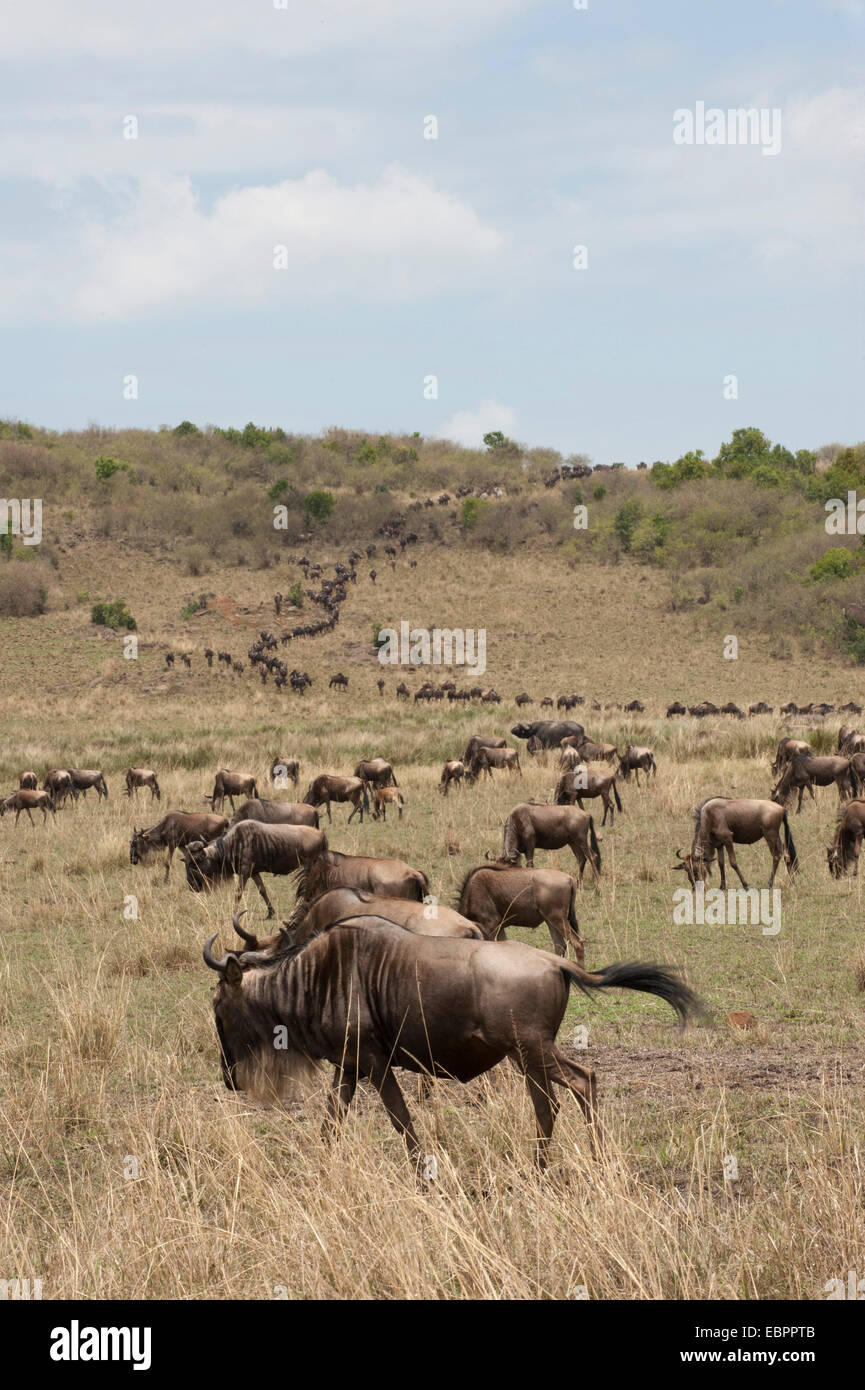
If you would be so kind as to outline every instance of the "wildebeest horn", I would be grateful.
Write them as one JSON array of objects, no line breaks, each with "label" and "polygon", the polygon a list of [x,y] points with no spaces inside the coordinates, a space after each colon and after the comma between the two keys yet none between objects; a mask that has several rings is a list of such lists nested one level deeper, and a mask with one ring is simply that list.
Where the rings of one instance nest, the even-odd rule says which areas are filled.
[{"label": "wildebeest horn", "polygon": [[221,961],[217,961],[212,954],[212,948],[218,933],[214,933],[207,941],[203,948],[203,958],[207,966],[221,974],[223,974],[227,966],[228,956]]},{"label": "wildebeest horn", "polygon": [[240,925],[239,918],[247,912],[244,908],[239,915],[236,911],[233,915],[232,920],[234,928],[238,935],[255,950],[259,950],[259,939],[255,934],[247,933]]},{"label": "wildebeest horn", "polygon": [[681,860],[685,858],[684,852],[679,848],[676,852],[676,856]]}]

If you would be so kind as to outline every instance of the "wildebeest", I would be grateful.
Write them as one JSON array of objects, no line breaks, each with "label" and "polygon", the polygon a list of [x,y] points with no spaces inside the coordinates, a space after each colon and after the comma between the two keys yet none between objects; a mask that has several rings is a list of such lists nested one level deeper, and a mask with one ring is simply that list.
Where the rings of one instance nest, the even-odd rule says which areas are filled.
[{"label": "wildebeest", "polygon": [[602,825],[606,823],[607,816],[609,812],[611,827],[614,823],[615,809],[622,813],[622,805],[616,783],[616,773],[613,769],[606,773],[594,772],[583,766],[561,774],[555,790],[554,801],[557,805],[577,805],[583,810],[583,798],[592,799],[600,796],[604,809]]},{"label": "wildebeest", "polygon": [[349,678],[339,671],[329,680],[329,688],[337,687],[345,691],[348,691]]},{"label": "wildebeest", "polygon": [[319,828],[319,816],[317,811],[305,803],[281,802],[257,798],[244,801],[233,815],[231,823],[235,824],[242,820],[255,820],[269,824],[306,825]]},{"label": "wildebeest", "polygon": [[354,770],[354,776],[371,785],[384,787],[391,786],[399,786],[391,763],[382,757],[375,758],[359,761]]},{"label": "wildebeest", "polygon": [[314,899],[298,903],[290,918],[284,924],[294,944],[299,944],[344,916],[386,916],[408,930],[424,935],[457,937],[484,940],[484,932],[481,926],[456,910],[436,902],[422,904],[413,900],[374,894],[359,889],[343,887],[329,890]]},{"label": "wildebeest", "polygon": [[550,721],[541,720],[528,723],[520,723],[512,728],[511,732],[515,737],[526,740],[534,738],[538,739],[542,748],[550,748],[560,746],[562,739],[569,735],[583,735],[585,731],[582,725],[574,721]]},{"label": "wildebeest", "polygon": [[224,769],[217,771],[215,779],[213,793],[203,799],[210,802],[214,811],[221,811],[224,805],[224,801],[227,796],[233,812],[235,808],[234,801],[235,796],[253,798],[258,798],[257,784],[255,776],[241,773],[233,773]]},{"label": "wildebeest", "polygon": [[209,813],[188,813],[180,811],[170,811],[160,821],[150,828],[138,830],[134,829],[130,843],[130,863],[134,865],[146,861],[153,852],[162,849],[166,850],[164,882],[168,881],[171,862],[175,850],[194,841],[209,842],[229,829],[229,823],[226,817]]},{"label": "wildebeest", "polygon": [[340,887],[355,888],[385,897],[407,898],[421,903],[429,892],[429,882],[425,873],[398,859],[351,855],[328,849],[321,854],[310,868],[298,876],[297,897],[308,901],[329,889]]},{"label": "wildebeest", "polygon": [[444,764],[439,785],[440,791],[447,797],[449,788],[452,781],[459,788],[462,784],[462,780],[465,774],[465,766],[461,760],[449,760]]},{"label": "wildebeest", "polygon": [[771,794],[772,799],[783,805],[787,804],[793,794],[798,791],[797,815],[801,812],[804,792],[808,789],[812,800],[816,801],[814,786],[828,786],[834,782],[838,789],[839,800],[857,796],[859,791],[858,777],[851,758],[831,755],[821,756],[800,753],[793,756],[786,766]]},{"label": "wildebeest", "polygon": [[522,692],[515,697],[515,703],[517,707],[533,704],[532,697],[525,692]]},{"label": "wildebeest", "polygon": [[161,800],[161,794],[156,774],[153,770],[142,768],[131,768],[126,772],[125,783],[125,795],[131,797],[132,793],[142,788],[149,788],[151,792],[151,801],[154,799]]},{"label": "wildebeest", "polygon": [[698,880],[706,881],[712,862],[717,855],[722,890],[726,889],[724,852],[729,855],[730,863],[746,890],[748,886],[735,858],[734,844],[752,844],[764,838],[772,855],[772,870],[768,885],[771,889],[782,854],[780,831],[784,830],[784,857],[791,880],[798,867],[798,859],[785,808],[774,801],[767,800],[715,797],[706,799],[695,811],[695,825],[691,851],[686,854],[681,851],[675,852],[682,863],[673,867],[685,871],[693,888]]},{"label": "wildebeest", "polygon": [[[558,1106],[552,1084],[568,1088],[584,1111],[595,1152],[600,1146],[595,1074],[560,1053],[555,1044],[573,982],[585,991],[621,986],[654,994],[667,1001],[684,1023],[700,1004],[675,971],[662,965],[616,964],[590,974],[577,964],[516,942],[485,942],[415,935],[381,917],[350,918],[337,922],[307,943],[288,947],[261,964],[243,966],[233,953],[221,960],[212,957],[214,934],[203,947],[204,962],[220,976],[212,997],[223,1079],[228,1089],[251,1089],[265,1076],[275,1085],[300,1062],[329,1061],[335,1068],[328,1109],[331,1130],[341,1121],[361,1078],[368,1078],[377,1090],[392,1123],[415,1160],[420,1153],[414,1127],[393,1068],[468,1082],[508,1057],[523,1071],[537,1118],[537,1166],[544,1168]],[[275,1050],[272,1039],[278,1027],[289,1046]]]},{"label": "wildebeest", "polygon": [[631,772],[634,772],[636,783],[639,788],[639,771],[643,771],[648,781],[650,775],[657,776],[657,766],[651,750],[645,746],[633,746],[628,744],[623,752],[619,757],[619,765],[616,773],[625,780],[629,780]]},{"label": "wildebeest", "polygon": [[815,752],[807,742],[784,736],[780,741],[777,748],[775,757],[771,765],[771,771],[776,777],[797,754],[810,754]]},{"label": "wildebeest", "polygon": [[601,857],[592,817],[575,807],[537,805],[532,803],[522,803],[512,809],[504,824],[502,862],[518,865],[521,857],[525,855],[527,867],[533,868],[535,849],[555,850],[569,846],[578,862],[581,882],[586,861],[590,862],[597,877],[601,871]]},{"label": "wildebeest", "polygon": [[402,819],[405,804],[402,792],[396,787],[376,787],[373,794],[372,820],[377,820],[381,819],[386,821],[386,808],[388,804],[396,805],[398,809],[398,819]]},{"label": "wildebeest", "polygon": [[666,714],[667,719],[677,716],[683,716],[687,714],[687,708],[679,701],[675,701],[667,707]]},{"label": "wildebeest", "polygon": [[362,823],[364,810],[369,811],[369,803],[366,785],[360,777],[345,777],[322,773],[313,779],[303,799],[306,804],[313,806],[325,805],[328,821],[332,820],[330,806],[332,802],[350,802],[353,808],[348,818],[349,823],[358,812]]},{"label": "wildebeest", "polygon": [[760,701],[753,704],[749,705],[748,712],[749,716],[754,716],[762,714],[773,714],[773,707],[768,706],[765,701]]},{"label": "wildebeest", "polygon": [[478,750],[482,748],[506,748],[506,739],[499,737],[472,735],[469,739],[461,759],[463,764],[467,768]]},{"label": "wildebeest", "polygon": [[865,800],[855,799],[847,803],[839,813],[833,844],[827,847],[828,868],[833,877],[840,878],[847,874],[852,861],[854,877],[858,876],[858,864],[862,840],[865,835]]},{"label": "wildebeest", "polygon": [[297,786],[299,779],[299,772],[300,760],[294,756],[290,758],[278,756],[273,759],[269,771],[269,778],[275,785],[284,785],[290,780]]},{"label": "wildebeest", "polygon": [[49,791],[32,789],[20,789],[0,801],[0,818],[7,813],[15,812],[15,825],[17,825],[22,811],[26,811],[31,824],[35,826],[32,815],[32,810],[41,808],[43,815],[43,825],[46,821],[48,810],[55,817],[55,807],[53,797]]},{"label": "wildebeest", "polygon": [[71,796],[76,801],[78,794],[74,786],[69,771],[64,769],[51,769],[46,772],[42,785],[42,790],[50,794],[54,808],[61,806],[65,803],[66,799]]},{"label": "wildebeest", "polygon": [[584,737],[573,742],[568,738],[562,740],[562,749],[571,746],[577,748],[584,762],[599,761],[614,762],[618,755],[616,745],[609,743],[600,743]]},{"label": "wildebeest", "polygon": [[188,886],[194,891],[201,891],[211,883],[228,878],[236,873],[239,878],[235,901],[240,901],[247,882],[251,877],[268,909],[267,918],[274,917],[274,910],[261,878],[261,874],[287,875],[299,869],[308,873],[320,855],[327,850],[327,838],[322,831],[307,826],[272,825],[253,820],[239,822],[210,844],[193,842],[186,846],[184,853]]},{"label": "wildebeest", "polygon": [[102,770],[95,770],[69,769],[69,773],[74,789],[86,798],[87,790],[95,788],[99,799],[108,799],[108,789]]},{"label": "wildebeest", "polygon": [[38,781],[37,774],[30,770],[24,770],[19,773],[19,789],[37,790],[38,786]]},{"label": "wildebeest", "polygon": [[865,735],[857,731],[854,727],[842,726],[839,732],[837,746],[837,752],[848,756],[858,752],[865,751]]},{"label": "wildebeest", "polygon": [[522,773],[517,750],[505,747],[498,748],[477,748],[466,770],[466,783],[474,784],[484,771],[491,780],[493,768],[507,771],[522,776]]},{"label": "wildebeest", "polygon": [[584,964],[584,946],[575,912],[575,901],[578,885],[573,877],[554,868],[539,869],[500,864],[486,864],[469,870],[462,883],[456,902],[457,910],[464,916],[478,923],[487,939],[506,939],[505,929],[508,925],[535,928],[546,922],[557,955],[565,956],[567,943],[571,945],[579,962]]}]

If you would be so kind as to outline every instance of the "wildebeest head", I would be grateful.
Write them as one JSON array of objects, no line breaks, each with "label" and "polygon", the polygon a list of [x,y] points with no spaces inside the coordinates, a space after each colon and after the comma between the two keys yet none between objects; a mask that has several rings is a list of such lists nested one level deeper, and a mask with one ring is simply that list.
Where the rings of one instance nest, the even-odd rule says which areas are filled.
[{"label": "wildebeest head", "polygon": [[829,871],[833,878],[838,879],[846,876],[847,868],[846,855],[838,844],[827,846],[827,858]]},{"label": "wildebeest head", "polygon": [[699,846],[694,850],[686,853],[681,850],[675,852],[681,862],[673,866],[674,870],[683,870],[687,875],[691,887],[695,889],[697,881],[706,882],[710,874],[714,854],[707,856]]},{"label": "wildebeest head", "polygon": [[153,850],[153,846],[148,839],[146,829],[137,830],[133,826],[133,833],[130,842],[130,863],[134,865],[147,860]]},{"label": "wildebeest head", "polygon": [[192,841],[181,852],[185,862],[187,883],[192,891],[200,892],[211,886],[216,881],[231,876],[233,872],[230,865],[225,863],[220,838],[209,845],[202,840]]}]

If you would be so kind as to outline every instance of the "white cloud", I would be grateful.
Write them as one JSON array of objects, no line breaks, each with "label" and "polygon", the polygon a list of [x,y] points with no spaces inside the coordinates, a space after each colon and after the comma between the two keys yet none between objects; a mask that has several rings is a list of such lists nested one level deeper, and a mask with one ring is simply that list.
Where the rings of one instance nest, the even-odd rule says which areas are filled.
[{"label": "white cloud", "polygon": [[513,409],[492,400],[483,400],[476,410],[467,410],[456,412],[440,433],[444,437],[467,447],[479,447],[483,442],[483,434],[495,430],[499,430],[512,437],[516,422],[516,416]]},{"label": "white cloud", "polygon": [[[235,188],[217,199],[207,211],[189,178],[152,176],[134,185],[130,194],[112,187],[114,215],[76,212],[74,193],[64,192],[64,220],[70,228],[62,255],[35,255],[28,270],[22,248],[6,248],[3,260],[17,264],[17,281],[0,286],[4,299],[16,300],[24,315],[88,321],[114,321],[190,305],[244,310],[268,303],[278,307],[301,297],[329,295],[368,300],[422,298],[441,289],[472,282],[478,266],[495,257],[503,243],[499,232],[481,222],[469,205],[394,165],[374,184],[342,185],[322,170],[276,184]],[[274,247],[285,247],[287,269],[274,269]]]}]

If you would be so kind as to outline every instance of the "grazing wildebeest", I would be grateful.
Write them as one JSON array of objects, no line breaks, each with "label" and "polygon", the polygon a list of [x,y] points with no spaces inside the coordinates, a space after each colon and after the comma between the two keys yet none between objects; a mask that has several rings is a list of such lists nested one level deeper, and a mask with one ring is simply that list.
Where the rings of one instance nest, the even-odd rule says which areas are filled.
[{"label": "grazing wildebeest", "polygon": [[234,796],[253,798],[258,798],[256,779],[254,775],[235,773],[222,769],[216,774],[213,792],[210,796],[205,796],[205,800],[210,802],[214,811],[222,811],[226,796],[229,800],[233,812],[235,808]]},{"label": "grazing wildebeest", "polygon": [[170,811],[151,828],[138,830],[134,829],[130,843],[130,863],[134,865],[146,861],[153,852],[162,849],[166,851],[164,882],[168,881],[173,853],[179,848],[195,841],[209,842],[229,829],[229,823],[226,817],[209,813],[189,813],[178,811]]},{"label": "grazing wildebeest", "polygon": [[459,788],[462,784],[462,780],[465,774],[465,766],[461,760],[449,760],[444,764],[439,785],[440,791],[447,797],[449,788],[452,781]]},{"label": "grazing wildebeest", "polygon": [[858,876],[858,864],[862,840],[865,835],[865,800],[855,799],[847,803],[839,813],[833,844],[827,847],[827,854],[829,871],[835,879],[846,875],[852,861],[854,877]]},{"label": "grazing wildebeest", "polygon": [[449,936],[484,940],[482,927],[454,909],[437,903],[421,904],[413,900],[378,895],[354,888],[336,888],[327,891],[312,900],[298,903],[289,920],[283,922],[294,944],[299,944],[346,915],[358,916],[385,915],[406,929],[422,935]]},{"label": "grazing wildebeest", "polygon": [[505,747],[498,748],[480,748],[476,750],[466,771],[466,782],[473,785],[484,771],[491,780],[493,768],[510,772],[522,776],[522,773],[517,750]]},{"label": "grazing wildebeest", "polygon": [[43,780],[42,789],[50,794],[55,808],[62,806],[70,795],[76,801],[79,794],[75,788],[69,771],[64,769],[52,769],[47,771]]},{"label": "grazing wildebeest", "polygon": [[848,756],[865,750],[865,734],[859,733],[854,727],[842,726],[839,732],[837,746],[837,751]]},{"label": "grazing wildebeest", "polygon": [[638,699],[633,699],[633,700],[625,704],[624,707],[625,712],[637,712],[641,713],[645,711],[645,705]]},{"label": "grazing wildebeest", "polygon": [[357,813],[362,823],[364,810],[369,811],[369,801],[365,782],[357,776],[351,778],[322,773],[313,779],[303,799],[306,804],[313,806],[325,805],[328,821],[332,820],[330,806],[332,802],[350,802],[353,808],[348,818],[349,823]]},{"label": "grazing wildebeest", "polygon": [[567,943],[571,945],[580,964],[584,964],[584,946],[575,912],[575,899],[579,884],[572,876],[552,868],[535,869],[501,864],[487,864],[468,870],[456,900],[458,912],[478,923],[487,939],[506,940],[505,929],[508,925],[535,928],[545,923],[549,929],[556,955],[565,956]]},{"label": "grazing wildebeest", "polygon": [[781,739],[778,745],[775,757],[771,765],[771,771],[776,777],[797,754],[810,754],[815,752],[807,742],[786,737]]},{"label": "grazing wildebeest", "polygon": [[99,799],[108,799],[108,791],[105,779],[101,770],[68,769],[74,789],[85,797],[87,790],[95,788]]},{"label": "grazing wildebeest", "polygon": [[343,673],[338,672],[329,680],[329,688],[335,687],[348,691],[349,679]]},{"label": "grazing wildebeest", "polygon": [[19,773],[19,789],[36,790],[38,787],[38,781],[37,774],[30,770],[24,770]]},{"label": "grazing wildebeest", "polygon": [[186,846],[183,856],[185,860],[188,886],[194,891],[201,891],[210,884],[237,874],[238,878],[236,901],[240,901],[247,882],[251,878],[268,908],[267,918],[274,917],[274,911],[260,875],[265,872],[277,875],[287,875],[298,869],[308,873],[317,859],[327,848],[327,839],[322,831],[306,826],[274,825],[251,820],[238,822],[210,844],[195,841]]},{"label": "grazing wildebeest", "polygon": [[801,812],[804,792],[806,788],[815,802],[814,786],[826,786],[836,783],[840,801],[857,796],[859,791],[858,777],[851,758],[831,755],[821,756],[800,753],[793,756],[770,794],[773,800],[785,806],[793,794],[798,791],[797,815]]},{"label": "grazing wildebeest", "polygon": [[584,762],[599,761],[614,762],[618,756],[615,744],[595,742],[584,737],[573,742],[569,738],[563,739],[561,746],[563,750],[569,746],[576,747]]},{"label": "grazing wildebeest", "polygon": [[667,707],[666,714],[667,719],[677,716],[683,716],[687,714],[687,708],[679,701],[675,701]]},{"label": "grazing wildebeest", "polygon": [[149,788],[151,792],[151,801],[154,799],[161,800],[161,794],[156,774],[153,770],[142,768],[131,768],[126,772],[125,783],[125,795],[131,797],[132,793],[142,788]]},{"label": "grazing wildebeest", "polygon": [[477,751],[482,748],[506,748],[506,742],[505,738],[474,735],[469,738],[461,759],[464,765],[468,767]]},{"label": "grazing wildebeest", "polygon": [[763,701],[749,705],[748,713],[750,717],[762,714],[773,714],[773,707],[769,706]]},{"label": "grazing wildebeest", "polygon": [[402,699],[411,700],[411,692],[405,683],[405,682],[400,681],[396,687],[396,695],[398,699]]},{"label": "grazing wildebeest", "polygon": [[[684,1024],[700,1003],[674,970],[658,965],[618,964],[590,974],[577,964],[516,942],[486,942],[416,935],[381,917],[354,917],[340,920],[306,943],[285,948],[263,963],[243,965],[234,953],[218,961],[212,954],[214,934],[203,949],[204,962],[220,976],[212,997],[223,1079],[229,1090],[253,1088],[266,1078],[278,1094],[282,1077],[304,1063],[326,1060],[336,1067],[329,1102],[329,1132],[334,1132],[354,1096],[359,1078],[369,1078],[413,1160],[419,1158],[418,1140],[393,1068],[468,1082],[508,1056],[524,1074],[537,1120],[536,1163],[544,1169],[558,1105],[552,1084],[568,1088],[584,1111],[595,1153],[600,1147],[595,1074],[567,1058],[555,1045],[572,982],[585,991],[621,986],[654,994],[668,1002]],[[272,1046],[276,1028],[289,1045],[278,1050]]]},{"label": "grazing wildebeest", "polygon": [[294,757],[290,758],[278,756],[273,759],[269,772],[269,778],[274,784],[283,785],[290,780],[297,786],[299,779],[299,772],[300,760]]},{"label": "grazing wildebeest", "polygon": [[583,810],[583,799],[601,798],[604,809],[602,826],[606,823],[607,815],[609,811],[611,827],[614,823],[615,808],[622,813],[622,805],[616,783],[616,773],[613,769],[606,773],[594,772],[583,766],[563,773],[558,782],[555,790],[554,801],[557,805],[577,805]]},{"label": "grazing wildebeest", "polygon": [[517,707],[533,704],[534,702],[531,697],[525,692],[523,692],[515,697],[515,703]]},{"label": "grazing wildebeest", "polygon": [[309,871],[298,875],[297,898],[309,900],[330,889],[340,887],[356,888],[385,897],[406,898],[421,903],[430,891],[427,875],[399,859],[349,855],[329,849],[320,855]]},{"label": "grazing wildebeest", "polygon": [[402,819],[405,802],[401,791],[396,787],[376,787],[373,794],[372,820],[377,820],[381,819],[386,821],[386,808],[388,804],[396,805],[398,809],[398,819]]},{"label": "grazing wildebeest", "polygon": [[527,740],[534,738],[538,739],[543,748],[559,747],[563,738],[572,735],[583,735],[585,731],[582,725],[574,721],[550,721],[540,720],[529,723],[519,723],[511,729],[511,733],[516,737]]},{"label": "grazing wildebeest", "polygon": [[733,702],[729,702],[721,706],[719,713],[727,715],[731,715],[741,720],[745,718],[744,712]]},{"label": "grazing wildebeest", "polygon": [[628,744],[624,752],[619,757],[619,765],[616,773],[625,780],[629,780],[631,772],[634,772],[636,783],[639,788],[639,771],[643,771],[648,781],[650,775],[657,775],[657,767],[651,749],[645,746],[633,746]]},{"label": "grazing wildebeest", "polygon": [[315,809],[305,803],[281,802],[257,798],[243,802],[234,814],[231,823],[235,824],[242,820],[255,820],[268,824],[282,824],[307,825],[319,828],[319,814]]},{"label": "grazing wildebeest", "polygon": [[25,789],[20,789],[0,801],[0,818],[7,813],[15,812],[15,825],[17,825],[22,811],[26,811],[31,824],[35,826],[31,811],[35,809],[42,809],[44,825],[49,810],[56,819],[54,801],[51,793],[45,790]]},{"label": "grazing wildebeest", "polygon": [[575,807],[547,806],[530,803],[521,803],[512,810],[505,821],[501,862],[519,866],[521,856],[525,855],[527,867],[533,868],[535,849],[555,850],[569,846],[578,862],[581,882],[586,861],[591,863],[596,877],[601,873],[601,857],[592,817]]},{"label": "grazing wildebeest", "polygon": [[361,779],[366,784],[380,787],[399,786],[391,763],[382,757],[376,757],[371,759],[361,760],[354,769],[354,776]]},{"label": "grazing wildebeest", "polygon": [[782,854],[780,831],[783,825],[785,842],[783,854],[791,880],[798,867],[798,860],[790,829],[786,810],[775,801],[716,797],[707,799],[696,809],[694,834],[690,853],[676,852],[682,862],[673,868],[684,870],[693,888],[698,880],[707,881],[713,859],[717,856],[722,890],[726,889],[725,862],[724,854],[726,849],[732,867],[746,890],[748,886],[735,859],[734,844],[752,844],[761,839],[765,840],[772,854],[772,871],[768,884],[771,889]]}]

